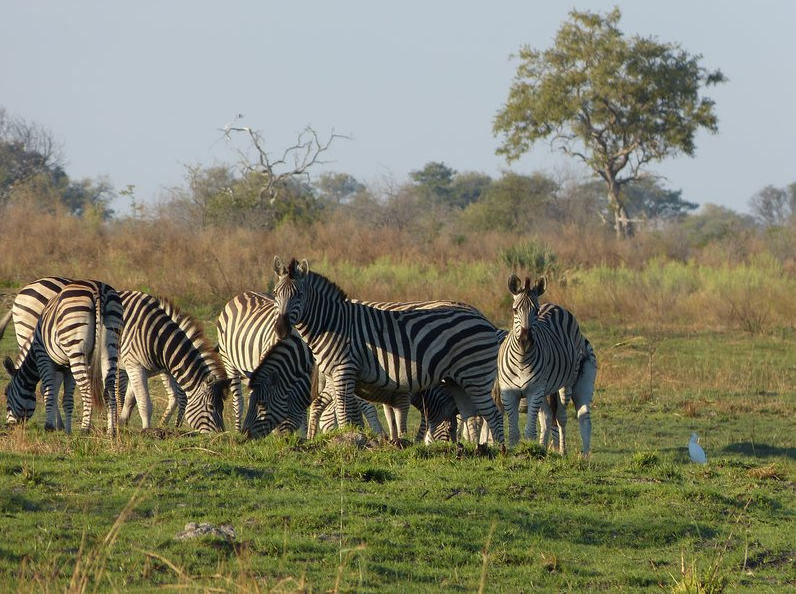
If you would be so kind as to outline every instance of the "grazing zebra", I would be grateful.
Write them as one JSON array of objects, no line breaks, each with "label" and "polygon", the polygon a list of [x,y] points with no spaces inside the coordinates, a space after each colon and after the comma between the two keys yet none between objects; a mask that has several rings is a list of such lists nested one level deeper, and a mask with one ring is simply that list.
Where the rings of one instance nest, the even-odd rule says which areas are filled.
[{"label": "grazing zebra", "polygon": [[[578,390],[584,392],[590,377],[593,387],[594,374],[580,374],[584,361],[590,361],[586,341],[574,316],[564,308],[553,304],[539,305],[538,297],[546,290],[546,280],[543,276],[532,285],[527,276],[524,283],[513,273],[508,280],[508,287],[513,296],[513,316],[512,329],[501,343],[498,365],[498,379],[501,398],[509,420],[509,443],[514,446],[519,440],[518,416],[519,399],[526,396],[528,407],[525,434],[530,439],[536,439],[536,420],[538,415],[542,428],[541,443],[546,444],[549,429],[547,421],[553,413],[547,410],[546,397],[559,393],[559,401],[553,405],[558,409],[555,416],[559,431],[559,452],[566,454],[565,442],[566,406],[569,396],[582,377]],[[584,447],[583,454],[588,456],[590,445],[590,422],[588,404],[582,402],[578,412]]]},{"label": "grazing zebra", "polygon": [[[128,420],[133,406],[137,401],[143,429],[149,428],[151,421],[151,403],[147,382],[151,375],[165,373],[172,392],[178,399],[181,391],[186,397],[185,420],[193,428],[204,433],[223,431],[223,406],[224,388],[228,385],[220,359],[205,337],[201,326],[197,321],[170,302],[138,291],[119,291],[124,308],[124,328],[121,344],[121,360],[129,378],[129,386],[121,418],[124,423]],[[165,416],[169,415],[176,405],[175,398],[171,398]]]},{"label": "grazing zebra", "polygon": [[[59,429],[59,416],[56,399],[59,383],[56,370],[68,370],[81,392],[83,404],[82,430],[90,429],[92,406],[96,404],[100,408],[107,403],[108,411],[108,432],[115,433],[117,421],[115,386],[119,349],[119,336],[123,325],[122,306],[118,293],[109,285],[96,281],[74,281],[64,286],[43,308],[31,336],[24,341],[27,352],[22,354],[22,362],[16,367],[7,356],[3,364],[13,378],[6,390],[8,406],[8,421],[12,423],[27,420],[35,409],[35,385],[41,379],[45,406],[45,429]],[[64,428],[67,432],[71,432],[72,397],[64,395]]]},{"label": "grazing zebra", "polygon": [[[266,295],[252,291],[247,291],[232,298],[224,307],[217,321],[218,346],[220,357],[231,383],[236,430],[244,429],[253,437],[267,434],[274,428],[295,431],[306,422],[306,410],[310,403],[310,379],[314,363],[307,345],[295,331],[280,340],[275,339],[274,330],[277,314],[273,299]],[[252,390],[245,422],[241,424],[243,405],[242,381],[244,377]]]},{"label": "grazing zebra", "polygon": [[475,310],[452,307],[390,311],[350,301],[338,287],[321,275],[310,271],[306,259],[300,263],[293,259],[287,267],[278,256],[273,260],[277,280],[274,293],[279,316],[275,328],[278,336],[283,337],[294,327],[306,341],[322,373],[332,378],[337,416],[347,423],[355,421],[354,391],[357,384],[393,391],[411,393],[420,391],[446,380],[459,409],[468,414],[478,411],[485,417],[498,443],[503,444],[502,417],[491,397],[491,389],[496,377],[498,345],[495,326]]},{"label": "grazing zebra", "polygon": [[[187,404],[179,406],[185,412],[188,424],[201,432],[223,431],[223,393],[225,385],[223,369],[218,356],[208,343],[198,322],[169,302],[137,291],[118,291],[123,309],[122,319],[124,328],[119,345],[120,389],[119,405],[125,404],[120,421],[127,422],[133,405],[138,404],[143,428],[149,428],[151,421],[151,404],[147,383],[149,375],[163,373],[170,404],[162,417],[165,422],[184,397]],[[18,342],[26,339],[26,332],[33,328],[47,303],[72,281],[62,277],[46,277],[24,287],[17,296],[12,309]],[[67,373],[64,382],[64,402],[71,401],[74,385]],[[121,388],[127,385],[126,394]]]}]

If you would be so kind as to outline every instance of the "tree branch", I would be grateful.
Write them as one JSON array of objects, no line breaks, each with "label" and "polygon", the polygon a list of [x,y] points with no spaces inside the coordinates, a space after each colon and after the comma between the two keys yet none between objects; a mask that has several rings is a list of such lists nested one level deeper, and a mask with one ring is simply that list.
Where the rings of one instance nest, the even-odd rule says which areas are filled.
[{"label": "tree branch", "polygon": [[321,157],[331,146],[336,138],[350,138],[350,136],[337,134],[332,131],[327,140],[321,140],[317,132],[310,126],[305,127],[297,136],[296,142],[283,150],[279,159],[273,160],[267,151],[262,133],[249,127],[233,125],[235,121],[243,116],[237,116],[233,122],[228,123],[221,130],[228,141],[232,141],[233,133],[241,133],[248,136],[250,147],[256,151],[256,164],[253,165],[244,151],[236,149],[241,158],[242,167],[245,173],[255,173],[261,176],[260,198],[261,202],[267,197],[272,205],[278,197],[281,186],[289,179],[296,177],[304,177],[309,179],[309,170],[312,166],[327,164]]}]

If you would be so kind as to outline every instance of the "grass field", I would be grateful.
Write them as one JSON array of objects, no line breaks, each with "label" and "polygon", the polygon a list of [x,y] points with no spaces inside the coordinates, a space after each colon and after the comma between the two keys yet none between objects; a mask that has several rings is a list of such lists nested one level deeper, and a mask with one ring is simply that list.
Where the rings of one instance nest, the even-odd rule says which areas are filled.
[{"label": "grass field", "polygon": [[[476,592],[571,591],[780,592],[796,588],[796,433],[792,430],[796,403],[796,338],[791,330],[752,335],[741,331],[629,330],[618,327],[585,326],[600,362],[593,414],[593,456],[587,461],[550,455],[526,443],[504,455],[446,446],[398,448],[373,441],[357,445],[351,434],[326,435],[311,443],[275,436],[249,443],[237,435],[195,436],[173,430],[142,433],[134,425],[114,440],[99,434],[45,434],[40,410],[26,428],[0,428],[0,592],[151,592]],[[213,536],[176,541],[188,521],[232,525],[234,540]],[[709,459],[705,467],[689,463],[686,447],[691,431],[697,431]],[[570,452],[580,451],[577,423],[570,410]],[[2,354],[12,353],[13,337],[7,334],[0,345]],[[155,415],[164,407],[156,391]]]}]

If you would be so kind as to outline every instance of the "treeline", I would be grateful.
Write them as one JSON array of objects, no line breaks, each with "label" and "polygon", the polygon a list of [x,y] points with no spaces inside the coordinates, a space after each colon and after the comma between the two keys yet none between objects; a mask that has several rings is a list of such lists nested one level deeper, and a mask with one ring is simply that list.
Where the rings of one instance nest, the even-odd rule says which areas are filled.
[{"label": "treeline", "polygon": [[[107,180],[70,180],[58,152],[41,129],[5,117],[0,128],[0,283],[13,289],[39,277],[54,274],[101,279],[120,286],[169,296],[209,320],[233,294],[250,289],[268,290],[272,281],[271,264],[274,255],[308,257],[313,268],[327,274],[353,296],[372,299],[452,298],[471,302],[502,324],[507,314],[505,279],[512,270],[525,274],[547,274],[552,280],[549,298],[571,305],[581,318],[639,325],[651,320],[719,324],[760,329],[766,325],[793,326],[796,273],[796,183],[783,188],[767,187],[750,198],[750,216],[716,205],[696,205],[652,179],[626,186],[628,214],[636,221],[634,237],[617,240],[602,184],[580,178],[506,172],[495,178],[476,172],[458,172],[443,163],[430,162],[402,181],[384,178],[366,184],[343,172],[282,178],[275,193],[264,193],[261,174],[224,165],[186,168],[185,184],[169,190],[158,204],[141,204],[131,186],[120,193],[133,201],[131,215],[114,216],[108,207],[114,195]],[[768,300],[761,315],[760,300]]]}]

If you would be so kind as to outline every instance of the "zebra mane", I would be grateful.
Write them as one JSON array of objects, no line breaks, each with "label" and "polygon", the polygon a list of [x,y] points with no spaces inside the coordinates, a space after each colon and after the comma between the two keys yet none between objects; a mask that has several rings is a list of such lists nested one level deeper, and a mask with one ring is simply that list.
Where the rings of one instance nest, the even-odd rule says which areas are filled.
[{"label": "zebra mane", "polygon": [[[344,300],[348,299],[346,293],[337,285],[329,279],[319,273],[309,270],[306,275],[306,282],[314,288],[321,291],[326,294]],[[290,279],[296,279],[296,273],[299,263],[296,258],[292,258],[287,268],[287,273]]]},{"label": "zebra mane", "polygon": [[200,323],[188,313],[183,311],[168,298],[158,296],[154,298],[161,304],[164,311],[183,331],[191,342],[201,354],[203,361],[210,371],[217,379],[221,379],[225,378],[225,372],[218,351],[207,338]]}]

